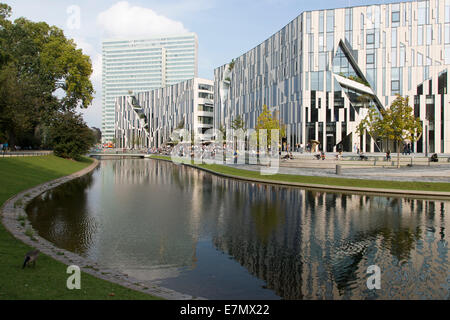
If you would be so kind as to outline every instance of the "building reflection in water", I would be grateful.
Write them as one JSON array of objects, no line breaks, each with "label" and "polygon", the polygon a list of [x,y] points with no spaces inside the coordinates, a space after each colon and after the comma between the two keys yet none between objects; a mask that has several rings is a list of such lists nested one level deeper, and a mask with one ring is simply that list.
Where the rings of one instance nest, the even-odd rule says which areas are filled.
[{"label": "building reflection in water", "polygon": [[[292,189],[213,178],[216,194],[212,201],[221,201],[229,207],[228,213],[234,207],[239,209],[224,222],[213,240],[216,247],[231,255],[256,276],[265,280],[268,287],[286,299],[378,298],[448,298],[447,282],[450,277],[448,266],[448,237],[444,232],[450,225],[444,214],[449,210],[449,202],[444,202],[342,194]],[[382,270],[382,291],[371,292],[366,288],[367,267],[376,263]],[[264,227],[259,226],[264,218]]]},{"label": "building reflection in water", "polygon": [[[204,276],[204,270],[222,280],[215,267],[230,256],[252,275],[264,281],[266,287],[284,299],[325,299],[382,298],[386,299],[449,298],[448,238],[449,219],[446,215],[450,208],[450,202],[345,194],[279,187],[220,178],[191,168],[152,160],[102,161],[100,168],[93,174],[46,193],[27,208],[32,222],[42,235],[60,246],[124,270],[144,280],[167,279],[185,279],[190,276]],[[366,288],[367,267],[375,264],[381,268],[382,290],[370,291]],[[206,242],[227,255],[211,257],[199,251],[199,242]],[[250,299],[254,290],[264,290],[252,288],[248,290]],[[199,291],[199,295],[208,297],[208,292]]]}]

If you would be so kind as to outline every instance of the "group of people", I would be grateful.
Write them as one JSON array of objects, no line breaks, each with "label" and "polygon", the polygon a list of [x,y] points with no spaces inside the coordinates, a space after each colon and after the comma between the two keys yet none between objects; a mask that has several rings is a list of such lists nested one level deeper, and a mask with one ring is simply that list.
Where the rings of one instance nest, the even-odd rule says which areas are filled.
[{"label": "group of people", "polygon": [[34,149],[30,146],[27,146],[23,147],[15,145],[13,146],[8,146],[10,145],[6,142],[0,144],[0,151],[4,152],[11,151],[31,150]]},{"label": "group of people", "polygon": [[410,155],[412,152],[412,147],[410,143],[406,144],[404,144],[403,149],[403,150],[402,154],[405,155]]},{"label": "group of people", "polygon": [[315,158],[318,160],[325,160],[326,158],[325,154],[322,150],[320,153],[315,155]]},{"label": "group of people", "polygon": [[290,160],[294,159],[292,152],[288,152],[287,154],[286,152],[286,155],[282,157],[282,160]]}]

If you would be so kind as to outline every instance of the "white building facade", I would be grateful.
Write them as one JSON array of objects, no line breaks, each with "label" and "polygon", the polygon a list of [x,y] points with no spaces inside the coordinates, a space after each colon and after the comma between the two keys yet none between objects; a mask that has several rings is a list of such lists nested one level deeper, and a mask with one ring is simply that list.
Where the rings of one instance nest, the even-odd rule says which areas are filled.
[{"label": "white building facade", "polygon": [[211,140],[210,132],[213,127],[214,106],[214,95],[213,80],[194,78],[167,87],[139,93],[135,95],[117,97],[115,101],[115,132],[116,148],[158,148],[171,141],[171,134],[177,129],[184,129],[189,133],[189,138],[193,135],[201,141]]},{"label": "white building facade", "polygon": [[389,108],[397,94],[408,96],[417,116],[422,120],[424,134],[413,146],[414,152],[425,152],[450,153],[450,102],[447,90],[447,70],[450,65],[450,0],[426,0],[305,12],[261,44],[239,57],[234,62],[215,69],[215,128],[224,125],[230,127],[233,120],[238,116],[242,116],[248,128],[254,128],[264,104],[273,110],[279,110],[281,120],[286,126],[287,137],[283,142],[292,146],[305,145],[312,140],[319,140],[324,151],[330,152],[339,150],[353,151],[356,146],[366,153],[386,150],[387,146],[384,141],[376,141],[368,135],[357,135],[357,126],[367,113],[368,107]]},{"label": "white building facade", "polygon": [[149,91],[154,89],[172,85],[179,82],[196,77],[198,72],[198,40],[195,32],[149,39],[113,40],[103,41],[102,72],[102,143],[112,142],[115,134],[115,97],[128,95],[130,91],[135,92]]}]

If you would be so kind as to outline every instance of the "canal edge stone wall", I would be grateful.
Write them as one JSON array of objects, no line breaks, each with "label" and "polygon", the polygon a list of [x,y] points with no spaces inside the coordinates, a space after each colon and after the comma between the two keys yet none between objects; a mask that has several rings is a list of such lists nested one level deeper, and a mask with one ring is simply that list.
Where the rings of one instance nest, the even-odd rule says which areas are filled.
[{"label": "canal edge stone wall", "polygon": [[[390,197],[400,197],[420,199],[431,200],[450,200],[450,192],[427,191],[415,190],[390,189],[376,188],[352,187],[317,184],[313,184],[290,182],[275,180],[268,180],[230,175],[218,172],[191,164],[183,162],[183,165],[215,175],[220,177],[248,182],[259,183],[285,187],[303,188],[317,190],[321,190],[331,192],[348,193],[362,195],[366,195]],[[149,159],[164,161],[173,163],[172,160],[160,158],[151,158]]]},{"label": "canal edge stone wall", "polygon": [[[47,255],[54,259],[67,265],[77,265],[84,272],[101,279],[118,284],[124,287],[145,293],[158,297],[171,300],[203,300],[205,298],[195,297],[153,284],[143,283],[139,280],[119,271],[107,268],[97,263],[66,250],[57,247],[52,243],[38,235],[28,220],[25,209],[28,203],[34,198],[51,189],[89,173],[97,167],[99,163],[98,159],[93,159],[93,163],[89,166],[77,172],[39,185],[21,192],[8,199],[0,209],[1,220],[6,229],[17,239],[32,247],[39,249],[42,253]],[[22,265],[22,261],[17,261],[18,265]],[[65,286],[65,282],[60,285]],[[20,224],[23,220],[24,225]]]}]

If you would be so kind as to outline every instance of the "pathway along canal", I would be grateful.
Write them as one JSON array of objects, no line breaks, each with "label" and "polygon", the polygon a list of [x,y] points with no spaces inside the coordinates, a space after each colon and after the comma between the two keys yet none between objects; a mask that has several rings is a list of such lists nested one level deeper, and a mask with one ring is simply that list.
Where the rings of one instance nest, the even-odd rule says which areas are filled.
[{"label": "pathway along canal", "polygon": [[[151,282],[180,292],[212,299],[450,299],[450,276],[448,247],[450,227],[450,201],[404,199],[395,197],[355,195],[280,187],[221,178],[199,170],[162,161],[146,159],[123,159],[119,160],[103,160],[95,171],[47,192],[32,201],[27,208],[29,219],[40,235],[60,247],[77,253],[109,267],[122,271],[145,282]],[[377,264],[381,269],[381,290],[368,290],[366,282],[369,276],[366,268]]]}]

